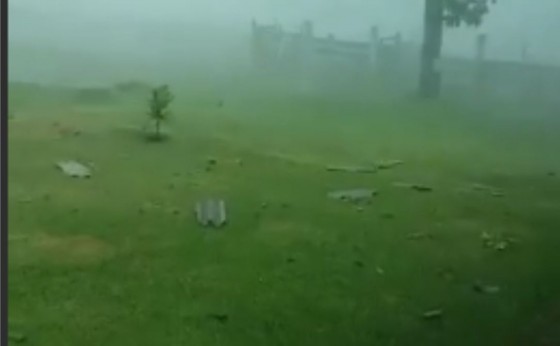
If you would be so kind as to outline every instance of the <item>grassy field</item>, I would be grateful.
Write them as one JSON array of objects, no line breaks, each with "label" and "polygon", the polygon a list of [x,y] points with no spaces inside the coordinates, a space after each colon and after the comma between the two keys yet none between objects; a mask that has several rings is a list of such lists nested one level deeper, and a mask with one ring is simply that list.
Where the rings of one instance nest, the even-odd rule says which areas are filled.
[{"label": "grassy field", "polygon": [[[467,107],[452,100],[423,103],[412,98],[341,96],[273,91],[262,83],[233,79],[227,88],[208,85],[173,86],[177,99],[169,128],[171,139],[161,143],[147,143],[138,129],[145,123],[146,98],[138,94],[103,100],[76,99],[72,90],[12,84],[10,91],[9,158],[9,320],[12,340],[30,345],[396,345],[560,345],[554,329],[560,322],[560,262],[557,255],[560,242],[560,117],[551,110],[520,111],[527,101]],[[228,202],[230,224],[222,230],[208,230],[197,226],[192,210],[196,199],[207,196],[221,196]],[[379,193],[363,211],[348,203],[327,199],[328,191],[360,187],[377,189]],[[328,164],[363,164],[390,159],[404,160],[403,165],[371,174],[334,173],[324,170]],[[53,166],[65,158],[94,163],[94,174],[90,180],[76,180],[65,176]],[[396,186],[395,181],[433,186],[432,192],[420,192]],[[477,292],[472,285],[478,281],[499,287],[499,292]],[[503,250],[485,246],[484,236],[506,242]],[[503,192],[502,197],[472,187],[479,183]],[[441,318],[424,319],[423,312],[441,308]],[[205,171],[208,157],[218,160],[214,170]]]}]

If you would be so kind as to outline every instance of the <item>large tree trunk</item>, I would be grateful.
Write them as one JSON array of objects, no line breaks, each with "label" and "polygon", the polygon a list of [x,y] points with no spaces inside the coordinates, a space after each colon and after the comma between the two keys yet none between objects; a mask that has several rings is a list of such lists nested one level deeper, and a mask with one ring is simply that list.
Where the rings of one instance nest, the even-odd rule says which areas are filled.
[{"label": "large tree trunk", "polygon": [[434,98],[438,97],[440,93],[441,77],[440,73],[436,69],[436,62],[440,56],[441,52],[443,33],[443,12],[444,14],[443,0],[425,0],[424,29],[424,39],[421,56],[421,67],[419,89],[419,93],[422,97],[429,98]]}]

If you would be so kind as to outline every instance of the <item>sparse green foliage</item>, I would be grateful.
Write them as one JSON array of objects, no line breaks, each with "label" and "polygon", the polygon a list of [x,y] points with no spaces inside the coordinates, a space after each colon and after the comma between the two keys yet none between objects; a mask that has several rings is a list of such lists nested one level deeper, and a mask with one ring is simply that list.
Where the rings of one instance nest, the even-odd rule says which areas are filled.
[{"label": "sparse green foliage", "polygon": [[151,97],[149,105],[149,115],[154,124],[154,133],[155,139],[159,140],[162,138],[161,133],[161,127],[162,123],[168,120],[170,113],[169,106],[173,99],[173,96],[170,91],[168,85],[163,85],[153,89],[151,93]]},{"label": "sparse green foliage", "polygon": [[483,17],[489,12],[489,3],[495,4],[498,0],[446,0],[444,4],[444,11],[443,20],[446,25],[452,27],[458,27],[463,23],[469,26],[479,26],[482,22]]}]

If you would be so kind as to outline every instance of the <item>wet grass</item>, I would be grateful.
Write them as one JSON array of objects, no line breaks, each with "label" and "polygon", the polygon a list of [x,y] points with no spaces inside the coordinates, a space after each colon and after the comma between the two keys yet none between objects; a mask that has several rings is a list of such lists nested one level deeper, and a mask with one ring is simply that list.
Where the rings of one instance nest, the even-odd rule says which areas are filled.
[{"label": "wet grass", "polygon": [[[150,143],[142,137],[146,100],[131,97],[121,102],[79,103],[61,90],[56,103],[32,97],[32,91],[20,86],[9,130],[9,310],[11,334],[24,335],[28,345],[343,345],[537,345],[550,329],[539,316],[548,316],[560,302],[560,264],[556,254],[560,222],[559,120],[547,115],[524,117],[496,107],[479,112],[447,102],[423,103],[413,100],[373,100],[315,95],[277,95],[253,88],[223,95],[214,91],[192,93],[193,88],[176,90],[178,100],[168,142]],[[196,198],[222,195],[228,203],[230,224],[222,230],[204,230],[196,224],[192,210]],[[378,189],[379,195],[363,209],[325,197],[330,190],[361,187]],[[326,172],[328,164],[365,164],[385,159],[401,159],[404,165],[365,175]],[[95,164],[93,178],[73,181],[54,168],[56,160],[75,159]],[[484,245],[483,233],[509,241],[503,252]],[[497,294],[482,294],[472,289],[477,280],[501,287]],[[399,181],[433,186],[432,192],[419,192],[393,185]],[[504,194],[500,197],[471,187],[473,183],[488,185]],[[441,319],[424,320],[423,312],[442,308]],[[217,159],[216,168],[206,171],[207,158]]]}]

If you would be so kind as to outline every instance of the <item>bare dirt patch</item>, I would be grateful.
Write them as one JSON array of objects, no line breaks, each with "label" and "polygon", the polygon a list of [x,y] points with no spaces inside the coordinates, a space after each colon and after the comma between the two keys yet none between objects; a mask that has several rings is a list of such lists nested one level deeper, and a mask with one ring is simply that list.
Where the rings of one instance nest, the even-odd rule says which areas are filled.
[{"label": "bare dirt patch", "polygon": [[38,251],[42,259],[62,264],[93,264],[98,263],[112,256],[113,250],[110,245],[99,239],[90,235],[58,236],[44,233],[32,238],[29,244],[32,250]]}]

